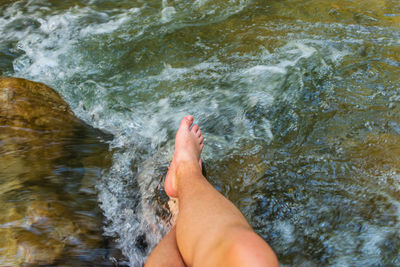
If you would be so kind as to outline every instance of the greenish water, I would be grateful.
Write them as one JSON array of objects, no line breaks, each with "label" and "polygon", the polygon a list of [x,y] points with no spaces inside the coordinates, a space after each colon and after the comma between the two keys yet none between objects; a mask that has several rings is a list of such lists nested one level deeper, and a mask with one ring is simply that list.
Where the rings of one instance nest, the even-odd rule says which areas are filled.
[{"label": "greenish water", "polygon": [[188,113],[194,115],[206,139],[204,155],[208,178],[225,195],[238,205],[258,233],[270,243],[284,266],[400,266],[400,161],[400,77],[400,5],[398,1],[371,0],[365,1],[330,1],[324,0],[302,1],[227,1],[223,0],[173,1],[32,1],[0,1],[0,73],[44,82],[57,90],[71,106],[75,113],[89,124],[115,136],[110,144],[114,152],[111,168],[97,182],[98,199],[105,218],[104,234],[115,239],[131,266],[141,266],[145,258],[169,227],[158,211],[155,191],[169,161],[171,145],[179,120]]}]

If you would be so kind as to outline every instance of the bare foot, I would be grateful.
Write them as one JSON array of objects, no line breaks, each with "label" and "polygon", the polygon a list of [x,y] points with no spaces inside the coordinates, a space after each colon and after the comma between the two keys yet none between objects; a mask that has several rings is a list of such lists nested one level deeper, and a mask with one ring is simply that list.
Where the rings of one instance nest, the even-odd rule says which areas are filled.
[{"label": "bare foot", "polygon": [[201,131],[196,123],[192,128],[191,126],[193,123],[193,117],[190,115],[183,118],[178,129],[175,140],[175,150],[173,158],[166,176],[164,185],[167,195],[171,197],[177,197],[176,166],[184,162],[190,163],[195,162],[199,164],[201,169],[201,160],[200,155],[204,146],[203,142],[204,138],[201,134]]}]

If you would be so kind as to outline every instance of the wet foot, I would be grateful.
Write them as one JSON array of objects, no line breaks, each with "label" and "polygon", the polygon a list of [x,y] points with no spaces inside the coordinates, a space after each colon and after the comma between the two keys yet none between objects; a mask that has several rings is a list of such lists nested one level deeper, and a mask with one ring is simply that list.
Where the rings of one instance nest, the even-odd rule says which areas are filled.
[{"label": "wet foot", "polygon": [[165,179],[165,190],[168,196],[177,198],[176,167],[180,164],[197,162],[199,164],[201,169],[201,160],[200,155],[204,146],[203,142],[204,138],[202,135],[198,125],[193,125],[193,117],[189,115],[183,118],[181,122],[175,138],[175,149],[174,156]]}]

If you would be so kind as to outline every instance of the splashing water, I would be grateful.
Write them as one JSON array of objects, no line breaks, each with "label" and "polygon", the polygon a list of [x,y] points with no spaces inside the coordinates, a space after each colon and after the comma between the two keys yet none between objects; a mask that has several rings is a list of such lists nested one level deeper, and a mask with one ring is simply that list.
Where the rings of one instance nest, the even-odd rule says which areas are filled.
[{"label": "splashing water", "polygon": [[104,233],[115,238],[131,266],[141,266],[152,249],[168,230],[173,219],[159,203],[166,203],[159,186],[172,155],[172,140],[180,119],[189,112],[195,116],[206,138],[206,147],[203,155],[209,178],[216,187],[238,205],[253,226],[274,248],[283,264],[309,266],[326,264],[337,266],[399,264],[399,163],[397,159],[400,129],[398,107],[400,82],[396,71],[400,65],[399,5],[391,2],[369,1],[372,12],[353,2],[338,7],[323,0],[305,4],[300,1],[177,1],[63,2],[32,0],[5,4],[0,7],[0,57],[5,59],[0,69],[3,74],[23,77],[44,82],[59,91],[77,115],[91,125],[113,134],[113,165],[97,184],[100,205],[106,218]]}]

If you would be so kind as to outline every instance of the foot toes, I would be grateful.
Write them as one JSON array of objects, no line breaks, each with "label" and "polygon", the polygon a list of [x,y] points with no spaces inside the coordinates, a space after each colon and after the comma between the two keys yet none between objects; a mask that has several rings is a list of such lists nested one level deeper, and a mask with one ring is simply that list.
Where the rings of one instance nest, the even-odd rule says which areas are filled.
[{"label": "foot toes", "polygon": [[201,151],[204,147],[204,144],[202,142],[200,145],[200,149]]},{"label": "foot toes", "polygon": [[197,134],[198,130],[199,130],[199,126],[196,124],[194,125],[193,125],[192,129],[191,129],[193,133]]},{"label": "foot toes", "polygon": [[202,135],[199,139],[199,143],[202,144],[203,144],[204,138]]},{"label": "foot toes", "polygon": [[197,137],[200,137],[201,135],[201,130],[199,129],[196,134]]},{"label": "foot toes", "polygon": [[193,121],[193,116],[189,115],[185,117],[184,117],[181,122],[180,127],[183,127],[188,128],[192,125]]}]

